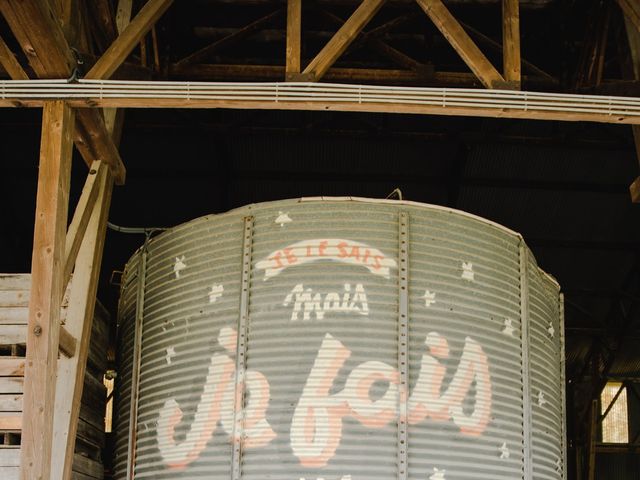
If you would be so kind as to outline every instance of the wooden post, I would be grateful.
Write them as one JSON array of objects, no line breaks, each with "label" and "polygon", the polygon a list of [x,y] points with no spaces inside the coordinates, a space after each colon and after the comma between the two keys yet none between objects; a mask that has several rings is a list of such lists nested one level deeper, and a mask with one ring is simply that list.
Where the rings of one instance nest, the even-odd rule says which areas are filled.
[{"label": "wooden post", "polygon": [[71,358],[59,357],[58,366],[54,426],[54,439],[52,461],[52,478],[67,480],[71,478],[79,411],[82,397],[82,388],[90,342],[96,297],[113,182],[109,169],[104,165],[99,165],[102,172],[98,172],[99,191],[78,255],[72,283],[66,322],[66,327],[70,333],[78,339],[78,348],[75,356]]},{"label": "wooden post", "polygon": [[27,335],[21,456],[21,479],[26,480],[50,480],[51,453],[58,351],[63,277],[62,267],[64,259],[66,227],[68,208],[70,173],[74,125],[74,113],[62,100],[45,103],[43,111],[40,160],[32,263],[31,292]]},{"label": "wooden post", "polygon": [[[125,110],[113,108],[105,108],[103,111],[106,130],[111,136],[115,145],[118,146],[120,142],[122,130],[124,122],[124,116]],[[118,34],[121,34],[129,23],[131,19],[132,9],[132,0],[119,0],[116,12],[115,22]]]},{"label": "wooden post", "polygon": [[[58,371],[53,435],[54,439],[52,459],[52,479],[71,480],[80,405],[82,400],[83,386],[93,321],[98,283],[106,231],[106,225],[113,186],[113,177],[104,162],[96,161],[92,166],[67,235],[66,251],[70,252],[65,263],[65,279],[75,265],[74,280],[71,286],[66,327],[73,336],[79,340],[76,355],[72,358],[60,358],[58,362]],[[115,145],[119,144],[124,114],[124,109],[104,109],[105,126]],[[120,34],[130,22],[132,7],[132,0],[119,0],[116,18],[116,28]],[[88,223],[82,232],[73,230],[74,224],[89,215]],[[89,200],[95,189],[96,193],[93,203]],[[78,248],[73,257],[74,247]]]},{"label": "wooden post", "polygon": [[288,0],[287,19],[286,44],[286,60],[285,79],[289,81],[291,74],[300,74],[301,64],[301,26],[302,4],[302,0]]},{"label": "wooden post", "polygon": [[519,0],[502,0],[502,11],[503,19],[502,23],[503,29],[503,72],[505,80],[512,83],[516,89],[520,89],[521,85],[521,59],[520,36]]}]

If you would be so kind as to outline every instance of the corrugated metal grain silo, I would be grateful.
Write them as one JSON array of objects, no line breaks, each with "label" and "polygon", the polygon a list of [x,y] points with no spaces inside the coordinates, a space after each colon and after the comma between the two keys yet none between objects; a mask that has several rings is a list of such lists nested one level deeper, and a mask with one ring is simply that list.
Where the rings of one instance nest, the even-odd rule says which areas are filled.
[{"label": "corrugated metal grain silo", "polygon": [[481,218],[444,208],[408,202],[344,198],[308,198],[247,206],[224,214],[196,219],[152,238],[131,259],[124,274],[119,316],[120,335],[116,478],[192,479],[361,480],[563,479],[565,475],[564,417],[563,306],[558,284],[539,269],[520,235]]}]

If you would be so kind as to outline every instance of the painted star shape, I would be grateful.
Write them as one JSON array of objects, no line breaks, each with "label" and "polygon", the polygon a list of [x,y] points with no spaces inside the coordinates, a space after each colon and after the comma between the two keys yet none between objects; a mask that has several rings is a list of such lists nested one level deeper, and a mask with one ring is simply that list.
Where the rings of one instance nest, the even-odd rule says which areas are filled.
[{"label": "painted star shape", "polygon": [[504,318],[504,328],[502,329],[502,333],[509,336],[513,336],[515,329],[512,325],[512,319],[508,318]]},{"label": "painted star shape", "polygon": [[171,365],[172,361],[172,359],[176,354],[175,349],[174,347],[170,347],[166,349],[166,354],[165,358],[168,365]]},{"label": "painted star shape", "polygon": [[436,303],[435,296],[436,298],[436,293],[434,292],[430,292],[429,290],[425,290],[424,296],[420,297],[425,299],[425,307],[430,307],[431,305]]},{"label": "painted star shape", "polygon": [[473,264],[470,262],[462,262],[462,271],[461,278],[466,280],[469,281],[474,281],[474,277]]},{"label": "painted star shape", "polygon": [[510,452],[505,442],[504,441],[500,448],[500,453],[501,451],[500,458],[501,459],[509,459],[510,453]]},{"label": "painted star shape", "polygon": [[222,284],[217,284],[219,285],[213,285],[208,293],[210,303],[214,303],[218,300],[217,299],[221,297],[224,291],[224,288]]}]

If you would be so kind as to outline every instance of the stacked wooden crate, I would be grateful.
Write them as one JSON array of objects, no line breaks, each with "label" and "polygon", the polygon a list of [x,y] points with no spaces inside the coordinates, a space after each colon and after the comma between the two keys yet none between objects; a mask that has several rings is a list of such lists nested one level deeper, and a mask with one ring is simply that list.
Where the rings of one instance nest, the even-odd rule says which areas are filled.
[{"label": "stacked wooden crate", "polygon": [[[17,480],[19,476],[20,446],[20,433],[22,421],[22,399],[26,330],[27,326],[30,282],[30,274],[0,274],[0,480]],[[104,419],[106,392],[102,379],[107,367],[107,349],[109,333],[109,315],[99,302],[96,302],[90,347],[85,376],[73,468],[73,478],[77,480],[103,479],[102,450],[105,444]],[[64,301],[61,315],[63,322],[66,315],[66,301]]]}]

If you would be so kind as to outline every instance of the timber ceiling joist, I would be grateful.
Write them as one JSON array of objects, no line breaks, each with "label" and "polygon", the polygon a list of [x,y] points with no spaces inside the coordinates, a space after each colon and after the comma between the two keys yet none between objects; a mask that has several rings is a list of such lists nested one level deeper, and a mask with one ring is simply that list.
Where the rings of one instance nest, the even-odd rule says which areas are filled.
[{"label": "timber ceiling joist", "polygon": [[[25,2],[10,0],[1,0],[0,11],[6,20],[28,59],[31,67],[39,78],[71,78],[76,67],[76,60],[50,5],[46,0],[36,0]],[[96,160],[102,160],[112,168],[117,183],[123,183],[126,171],[116,147],[107,134],[100,111],[92,109],[82,109],[77,112],[78,123],[74,136],[75,144],[89,167]]]}]

